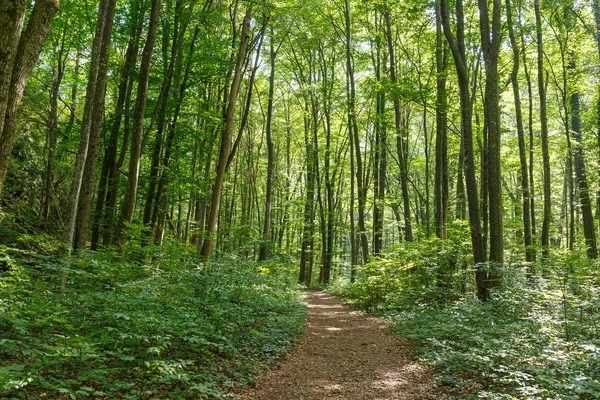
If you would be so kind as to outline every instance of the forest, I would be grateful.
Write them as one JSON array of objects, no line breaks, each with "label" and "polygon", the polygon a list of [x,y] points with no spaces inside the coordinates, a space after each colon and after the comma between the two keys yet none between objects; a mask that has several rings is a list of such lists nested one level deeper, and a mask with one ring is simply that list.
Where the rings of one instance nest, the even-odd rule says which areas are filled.
[{"label": "forest", "polygon": [[[414,362],[427,368],[437,391],[452,399],[600,399],[600,267],[597,236],[600,232],[600,0],[0,0],[0,399],[181,399],[246,398],[266,373],[291,356],[313,318],[315,293],[333,294],[348,306],[384,320],[393,335],[407,340]],[[310,399],[372,397],[328,397],[320,393]]]}]

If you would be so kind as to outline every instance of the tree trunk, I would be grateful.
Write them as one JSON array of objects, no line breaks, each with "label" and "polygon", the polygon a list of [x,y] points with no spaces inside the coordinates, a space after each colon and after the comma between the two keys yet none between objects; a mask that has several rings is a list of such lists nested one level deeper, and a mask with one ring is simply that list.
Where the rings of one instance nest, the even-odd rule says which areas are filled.
[{"label": "tree trunk", "polygon": [[58,8],[58,0],[40,0],[36,1],[26,28],[22,32],[26,4],[25,0],[4,0],[0,6],[0,128],[0,192],[1,194],[16,134],[20,106],[26,84],[38,58]]},{"label": "tree trunk", "polygon": [[266,137],[267,153],[267,174],[265,198],[265,207],[262,231],[262,238],[259,253],[259,260],[266,260],[269,255],[269,251],[271,244],[270,236],[271,228],[271,212],[273,197],[273,191],[274,157],[274,146],[272,136],[272,119],[274,98],[275,62],[276,53],[274,45],[274,31],[271,25],[270,52],[270,64],[269,87],[268,97],[267,116],[265,133]]},{"label": "tree trunk", "polygon": [[485,112],[488,142],[487,154],[488,162],[488,183],[490,223],[490,249],[489,256],[490,270],[486,284],[486,288],[499,286],[502,282],[502,270],[504,259],[503,208],[502,199],[502,188],[501,155],[500,151],[501,143],[501,118],[499,98],[498,75],[498,60],[502,40],[501,35],[501,0],[493,0],[492,18],[490,22],[490,13],[487,0],[479,0],[480,29],[481,33],[483,53],[485,61]]},{"label": "tree trunk", "polygon": [[132,222],[135,209],[137,194],[139,174],[142,151],[142,141],[144,114],[148,91],[148,84],[151,60],[156,37],[162,0],[153,0],[150,16],[150,21],[145,45],[142,54],[142,59],[140,67],[136,101],[134,110],[133,123],[133,128],[131,134],[131,146],[128,176],[126,193],[122,205],[120,220],[117,228],[116,241],[118,245],[124,245],[127,239],[127,234],[125,231],[125,224]]},{"label": "tree trunk", "polygon": [[358,251],[355,218],[355,184],[356,180],[355,169],[355,151],[356,147],[354,143],[355,135],[358,136],[358,129],[356,121],[355,99],[356,95],[354,76],[354,63],[351,51],[352,47],[351,28],[351,13],[349,0],[345,0],[344,8],[345,26],[345,41],[347,88],[347,105],[348,129],[350,152],[350,212],[350,241],[351,253],[350,258],[351,282],[354,283],[356,274],[356,268],[358,265]]},{"label": "tree trunk", "polygon": [[78,204],[74,245],[74,249],[82,249],[86,247],[88,236],[88,228],[95,185],[96,167],[99,153],[101,129],[103,120],[108,64],[113,23],[116,4],[116,0],[108,0],[104,26],[103,30],[98,73],[97,77],[89,138],[85,165]]},{"label": "tree trunk", "polygon": [[214,235],[216,231],[216,225],[219,212],[221,197],[228,157],[231,150],[237,96],[240,88],[242,77],[242,68],[246,55],[246,51],[249,39],[250,20],[252,13],[252,7],[248,7],[244,18],[236,64],[234,77],[229,94],[229,98],[224,129],[221,140],[220,152],[218,161],[215,182],[213,188],[212,200],[207,227],[207,233],[201,251],[201,255],[207,262],[212,254]]},{"label": "tree trunk", "polygon": [[451,22],[447,0],[440,0],[442,13],[443,29],[455,61],[459,83],[461,114],[461,125],[464,156],[464,163],[467,197],[469,208],[469,218],[473,256],[476,270],[477,295],[479,299],[484,300],[488,299],[487,284],[487,273],[485,269],[486,258],[481,226],[480,214],[473,146],[472,121],[472,100],[467,65],[464,35],[464,16],[462,0],[457,0],[456,5],[457,35],[455,36],[451,29]]},{"label": "tree trunk", "polygon": [[444,241],[447,236],[447,222],[449,191],[449,180],[447,146],[447,103],[446,80],[447,56],[446,48],[443,43],[443,37],[441,15],[439,5],[437,3],[436,8],[436,71],[437,75],[436,108],[435,180],[434,189],[435,206],[434,215],[436,227],[436,236],[441,242],[441,250],[444,249]]},{"label": "tree trunk", "polygon": [[109,0],[101,0],[99,6],[95,34],[91,54],[91,60],[89,70],[85,104],[78,150],[74,168],[67,208],[67,213],[63,240],[69,251],[73,248],[73,242],[79,201],[90,140],[94,110],[96,103],[96,90],[98,86],[98,78],[100,69],[102,44],[104,36],[104,28],[109,4]]},{"label": "tree trunk", "polygon": [[[154,239],[154,243],[158,245],[162,242],[163,235],[166,218],[168,196],[166,192],[171,179],[170,169],[173,159],[172,153],[174,143],[177,143],[176,136],[176,129],[184,98],[188,83],[192,60],[195,50],[195,46],[199,31],[197,27],[192,38],[182,81],[180,83],[179,90],[174,100],[176,104],[172,120],[168,130],[163,160],[163,171],[158,181],[156,205],[155,210],[156,215],[152,219],[157,221],[157,225]],[[178,78],[176,81],[177,84],[181,78]],[[176,75],[180,77],[181,71]],[[176,68],[181,70],[181,67]]]},{"label": "tree trunk", "polygon": [[[393,102],[394,106],[395,122],[397,146],[397,150],[399,161],[401,184],[405,224],[405,237],[406,241],[413,241],[412,224],[411,217],[409,191],[408,190],[408,182],[407,147],[405,142],[404,133],[403,119],[401,111],[400,102],[398,95],[394,95]],[[394,50],[389,12],[384,13],[386,28],[386,32],[390,64],[389,72],[392,83],[396,85],[397,81]]]},{"label": "tree trunk", "polygon": [[526,261],[530,263],[534,261],[532,250],[532,237],[531,226],[530,203],[529,181],[524,130],[519,83],[518,79],[520,58],[519,49],[514,31],[514,26],[511,0],[506,0],[507,16],[509,35],[513,53],[513,68],[511,74],[511,79],[513,91],[519,148],[520,171],[521,187],[522,213],[524,232],[524,243],[525,247]]},{"label": "tree trunk", "polygon": [[[584,234],[586,242],[588,259],[596,259],[598,255],[596,244],[594,221],[589,193],[582,142],[580,106],[580,97],[577,86],[571,89],[571,124],[575,148],[573,160],[575,165],[575,172],[578,184],[580,205],[582,211]],[[574,54],[571,54],[572,60],[569,69],[574,72],[576,64],[575,63]]]},{"label": "tree trunk", "polygon": [[[54,162],[55,152],[57,139],[59,90],[64,74],[65,66],[68,53],[65,48],[65,43],[67,34],[66,29],[63,29],[60,46],[56,54],[56,64],[53,68],[53,76],[50,94],[50,108],[48,118],[46,152],[46,162],[44,174],[44,178],[42,198],[43,199],[41,213],[42,217],[47,224],[50,216],[50,206],[52,195],[52,189]],[[55,47],[59,46],[56,42]]]},{"label": "tree trunk", "polygon": [[539,101],[541,129],[542,152],[543,170],[543,192],[544,196],[543,215],[541,242],[543,250],[543,258],[546,262],[549,257],[549,240],[551,217],[551,194],[550,165],[547,118],[546,93],[546,87],[544,75],[544,56],[542,36],[542,24],[540,8],[540,0],[534,0],[536,23],[537,48],[538,68],[538,79]]},{"label": "tree trunk", "polygon": [[[102,222],[103,215],[108,215],[108,208],[111,202],[112,193],[111,189],[113,180],[118,180],[118,175],[115,175],[115,168],[117,161],[117,154],[119,133],[124,114],[130,110],[125,110],[125,104],[129,102],[128,96],[132,92],[128,90],[132,72],[135,66],[139,49],[139,40],[144,18],[142,13],[140,13],[139,6],[136,6],[133,13],[135,19],[132,23],[131,34],[126,53],[123,68],[120,79],[118,95],[111,132],[105,153],[99,183],[92,229],[91,250],[97,250],[99,243],[101,230],[107,231],[111,228],[112,219],[105,218]],[[108,240],[103,244],[108,244]],[[107,209],[105,213],[105,204]]]}]

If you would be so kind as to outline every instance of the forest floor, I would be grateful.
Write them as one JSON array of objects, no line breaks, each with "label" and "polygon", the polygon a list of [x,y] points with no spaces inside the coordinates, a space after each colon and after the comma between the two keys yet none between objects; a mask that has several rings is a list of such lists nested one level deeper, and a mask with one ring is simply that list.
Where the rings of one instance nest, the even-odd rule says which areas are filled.
[{"label": "forest floor", "polygon": [[426,368],[416,363],[410,342],[390,333],[386,323],[377,318],[366,316],[363,312],[353,310],[342,304],[332,295],[321,292],[307,291],[309,321],[306,333],[300,340],[296,348],[277,369],[272,370],[244,395],[243,399],[266,400],[298,400],[327,399],[354,400],[443,399],[447,397],[436,384]]}]

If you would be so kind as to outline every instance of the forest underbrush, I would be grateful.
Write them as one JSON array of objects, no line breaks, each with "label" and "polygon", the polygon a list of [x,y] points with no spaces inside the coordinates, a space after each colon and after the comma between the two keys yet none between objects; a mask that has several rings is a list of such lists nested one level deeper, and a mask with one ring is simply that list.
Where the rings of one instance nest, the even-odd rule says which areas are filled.
[{"label": "forest underbrush", "polygon": [[551,262],[542,267],[542,263],[527,264],[510,260],[505,264],[503,288],[495,290],[490,301],[483,303],[476,299],[472,282],[473,271],[464,245],[456,242],[439,252],[439,243],[423,241],[416,246],[398,248],[387,256],[373,261],[358,271],[356,284],[345,280],[338,281],[328,289],[349,303],[385,316],[394,332],[413,341],[420,359],[428,365],[439,383],[456,399],[596,399],[600,397],[600,290],[597,263],[587,260],[584,250],[554,254]]},{"label": "forest underbrush", "polygon": [[282,258],[259,264],[232,257],[218,259],[207,265],[202,264],[189,248],[176,244],[167,244],[160,247],[135,245],[124,248],[124,254],[109,249],[99,252],[84,252],[75,257],[63,257],[52,239],[15,234],[10,244],[0,247],[0,397],[4,399],[26,399],[37,398],[66,399],[98,398],[151,399],[227,398],[229,393],[252,382],[256,376],[288,351],[305,324],[305,307],[289,268],[289,260]]}]

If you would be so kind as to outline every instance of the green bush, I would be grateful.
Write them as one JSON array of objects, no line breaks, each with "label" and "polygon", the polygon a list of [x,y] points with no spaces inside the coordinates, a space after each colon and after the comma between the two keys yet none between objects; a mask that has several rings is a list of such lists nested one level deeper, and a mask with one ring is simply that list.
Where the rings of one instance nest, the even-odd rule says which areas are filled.
[{"label": "green bush", "polygon": [[218,398],[224,393],[251,382],[259,372],[286,352],[304,326],[305,309],[285,260],[261,264],[228,258],[205,266],[183,249],[173,245],[162,250],[153,263],[123,262],[117,252],[85,253],[77,258],[49,258],[32,263],[20,258],[9,258],[10,268],[0,274],[0,398],[29,398],[43,395],[49,398],[106,398],[157,399]]}]

